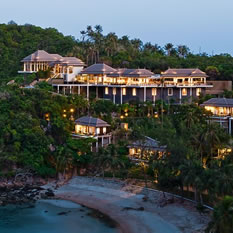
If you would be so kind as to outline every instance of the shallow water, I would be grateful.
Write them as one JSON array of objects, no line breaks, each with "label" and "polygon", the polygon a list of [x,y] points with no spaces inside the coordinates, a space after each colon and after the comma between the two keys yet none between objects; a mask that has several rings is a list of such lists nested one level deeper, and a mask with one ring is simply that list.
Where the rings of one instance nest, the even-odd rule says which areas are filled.
[{"label": "shallow water", "polygon": [[92,210],[69,201],[59,200],[41,200],[32,206],[28,205],[24,205],[16,206],[11,205],[3,207],[0,207],[0,233],[118,233],[117,229],[110,226],[105,222],[99,220],[99,219],[89,216]]}]

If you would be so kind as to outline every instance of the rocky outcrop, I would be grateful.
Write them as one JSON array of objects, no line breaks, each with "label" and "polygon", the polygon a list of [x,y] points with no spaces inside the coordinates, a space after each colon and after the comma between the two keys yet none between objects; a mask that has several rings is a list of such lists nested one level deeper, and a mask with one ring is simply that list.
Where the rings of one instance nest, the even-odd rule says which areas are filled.
[{"label": "rocky outcrop", "polygon": [[1,186],[0,189],[0,206],[6,205],[9,204],[21,204],[30,202],[34,202],[39,199],[44,199],[51,198],[55,196],[52,189],[45,189],[39,186],[31,185],[17,186],[19,185],[12,185],[10,186]]}]

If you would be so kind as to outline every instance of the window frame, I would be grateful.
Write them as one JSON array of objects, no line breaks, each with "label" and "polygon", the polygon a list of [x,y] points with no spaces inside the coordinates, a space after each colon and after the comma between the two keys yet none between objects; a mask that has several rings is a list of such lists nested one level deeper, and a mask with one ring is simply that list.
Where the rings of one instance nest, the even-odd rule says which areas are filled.
[{"label": "window frame", "polygon": [[[173,88],[168,88],[168,92],[168,96],[173,96]],[[170,94],[169,92],[170,90],[171,92]]]}]

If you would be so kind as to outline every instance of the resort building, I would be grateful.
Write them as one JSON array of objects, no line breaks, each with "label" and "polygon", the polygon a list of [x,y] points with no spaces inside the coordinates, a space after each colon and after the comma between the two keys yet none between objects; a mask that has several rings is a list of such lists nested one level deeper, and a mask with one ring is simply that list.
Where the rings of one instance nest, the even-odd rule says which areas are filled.
[{"label": "resort building", "polygon": [[198,69],[169,69],[160,75],[156,75],[147,69],[130,69],[122,68],[116,69],[104,64],[94,64],[86,68],[84,63],[80,59],[73,57],[63,57],[57,54],[50,54],[43,50],[39,50],[23,59],[24,67],[23,71],[19,71],[19,73],[27,74],[50,69],[52,74],[50,79],[49,79],[57,92],[63,94],[77,94],[85,96],[88,100],[91,97],[111,100],[114,104],[121,104],[129,102],[144,102],[149,101],[154,102],[157,100],[162,99],[168,102],[179,103],[192,101],[192,99],[206,94],[206,89],[214,86],[210,84],[207,84],[206,79],[208,77],[205,73]]},{"label": "resort building", "polygon": [[229,134],[232,134],[232,130],[233,110],[233,99],[221,98],[212,98],[200,105],[203,107],[208,111],[209,111],[213,114],[211,117],[211,121],[219,123],[221,126],[229,132]]},{"label": "resort building", "polygon": [[18,73],[26,74],[35,73],[39,71],[45,71],[49,69],[50,69],[52,74],[52,78],[61,78],[66,82],[73,82],[80,71],[84,68],[85,64],[79,59],[75,57],[63,57],[58,54],[50,54],[43,50],[39,50],[24,58],[21,62],[23,62],[23,71],[18,71]]},{"label": "resort building", "polygon": [[169,100],[170,99],[179,100],[180,104],[183,100],[190,101],[194,98],[196,98],[200,96],[201,95],[205,95],[206,91],[206,88],[209,88],[213,86],[208,84],[207,83],[206,78],[208,77],[205,72],[200,71],[202,70],[196,69],[168,69],[168,70],[161,74],[161,84],[164,88],[163,99]]},{"label": "resort building", "polygon": [[107,99],[112,101],[117,104],[121,104],[134,101],[135,102],[144,102],[149,101],[154,102],[157,100],[162,99],[168,102],[173,100],[176,103],[181,103],[184,101],[190,101],[194,98],[204,95],[207,87],[213,87],[206,83],[207,75],[198,69],[169,69],[160,76],[156,75],[150,71],[145,69],[115,69],[105,64],[94,64],[80,72],[76,77],[75,83],[53,83],[53,86],[57,88],[57,92],[66,93],[75,93],[84,95],[88,100],[91,95],[97,98]]},{"label": "resort building", "polygon": [[158,141],[155,140],[149,137],[145,136],[142,140],[139,140],[132,143],[128,146],[129,150],[129,158],[133,161],[137,163],[143,162],[147,163],[150,159],[155,158],[162,158],[166,151],[166,146],[160,146]]},{"label": "resort building", "polygon": [[111,138],[110,125],[106,122],[98,118],[94,118],[89,116],[85,116],[80,118],[75,121],[75,131],[72,135],[73,137],[84,138],[92,138],[96,140],[97,141],[93,143],[92,147],[92,151],[96,151],[97,152],[99,147],[104,147],[110,144],[111,142]]}]

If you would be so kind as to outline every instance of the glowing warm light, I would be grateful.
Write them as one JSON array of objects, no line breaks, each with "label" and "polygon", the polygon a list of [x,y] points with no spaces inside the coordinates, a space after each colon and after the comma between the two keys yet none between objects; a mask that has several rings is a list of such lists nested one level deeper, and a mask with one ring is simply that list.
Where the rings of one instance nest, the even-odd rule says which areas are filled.
[{"label": "glowing warm light", "polygon": [[122,89],[123,93],[121,94],[126,95],[126,88],[124,88]]},{"label": "glowing warm light", "polygon": [[154,118],[158,118],[159,117],[158,113],[155,113],[154,116]]},{"label": "glowing warm light", "polygon": [[196,91],[196,96],[200,96],[201,92],[201,88],[197,88]]},{"label": "glowing warm light", "polygon": [[122,115],[119,117],[122,119],[125,117]]},{"label": "glowing warm light", "polygon": [[65,114],[63,114],[63,117],[66,118],[68,116]]},{"label": "glowing warm light", "polygon": [[128,115],[127,111],[125,114],[126,118]]},{"label": "glowing warm light", "polygon": [[105,87],[105,95],[108,95],[109,94],[109,90],[108,87]]},{"label": "glowing warm light", "polygon": [[127,132],[128,130],[128,123],[124,123],[124,128]]},{"label": "glowing warm light", "polygon": [[187,96],[187,88],[182,88],[182,96]]},{"label": "glowing warm light", "polygon": [[66,111],[64,108],[63,112],[65,113]]},{"label": "glowing warm light", "polygon": [[156,96],[157,94],[157,89],[156,88],[152,88],[152,96]]},{"label": "glowing warm light", "polygon": [[133,88],[132,91],[132,96],[136,96],[136,88]]},{"label": "glowing warm light", "polygon": [[71,107],[70,112],[73,113],[74,111],[73,107],[72,109]]},{"label": "glowing warm light", "polygon": [[97,135],[100,134],[100,128],[96,128],[96,133]]}]

